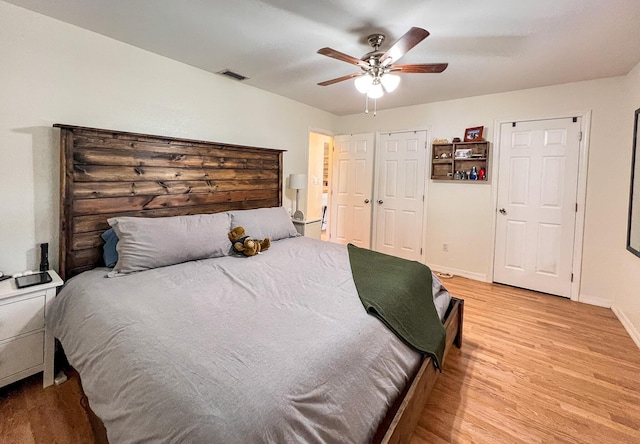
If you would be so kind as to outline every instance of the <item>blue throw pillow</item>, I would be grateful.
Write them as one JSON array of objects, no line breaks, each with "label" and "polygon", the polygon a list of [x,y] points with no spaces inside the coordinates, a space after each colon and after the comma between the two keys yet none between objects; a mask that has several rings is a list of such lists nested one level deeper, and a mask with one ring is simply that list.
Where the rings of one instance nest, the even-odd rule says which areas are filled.
[{"label": "blue throw pillow", "polygon": [[101,236],[105,243],[103,247],[103,257],[106,267],[113,268],[116,264],[118,260],[118,254],[116,248],[119,239],[114,229],[110,227],[110,229],[104,232]]}]

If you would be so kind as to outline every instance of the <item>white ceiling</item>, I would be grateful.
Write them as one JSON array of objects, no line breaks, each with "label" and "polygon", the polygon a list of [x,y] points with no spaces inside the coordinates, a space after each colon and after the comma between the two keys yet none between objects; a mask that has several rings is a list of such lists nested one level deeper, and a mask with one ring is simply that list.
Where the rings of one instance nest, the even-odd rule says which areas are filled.
[{"label": "white ceiling", "polygon": [[12,3],[211,72],[230,69],[248,77],[245,83],[339,115],[358,113],[364,110],[364,97],[356,91],[351,80],[321,88],[316,83],[359,71],[355,66],[319,55],[315,51],[326,46],[359,58],[370,50],[365,37],[380,30],[388,36],[383,51],[413,25],[427,29],[432,34],[401,59],[400,63],[449,63],[448,69],[440,74],[404,74],[399,89],[378,100],[378,110],[486,94],[627,74],[640,60],[640,0],[371,0],[367,1],[335,0],[7,0]]}]

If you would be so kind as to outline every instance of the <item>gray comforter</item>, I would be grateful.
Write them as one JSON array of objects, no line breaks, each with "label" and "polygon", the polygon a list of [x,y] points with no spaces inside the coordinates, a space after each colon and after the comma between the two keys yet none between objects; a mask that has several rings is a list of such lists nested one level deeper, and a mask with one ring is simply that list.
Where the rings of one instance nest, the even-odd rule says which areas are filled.
[{"label": "gray comforter", "polygon": [[[359,299],[351,275],[346,247],[301,237],[274,242],[267,252],[251,258],[234,256],[190,262],[108,279],[106,269],[96,269],[71,279],[49,308],[48,319],[56,337],[60,339],[70,362],[80,374],[85,391],[96,414],[103,420],[111,443],[156,442],[192,443],[315,442],[368,442],[387,411],[419,364],[419,355],[407,347],[376,319],[366,313]],[[434,297],[441,319],[450,297],[434,278]]]}]

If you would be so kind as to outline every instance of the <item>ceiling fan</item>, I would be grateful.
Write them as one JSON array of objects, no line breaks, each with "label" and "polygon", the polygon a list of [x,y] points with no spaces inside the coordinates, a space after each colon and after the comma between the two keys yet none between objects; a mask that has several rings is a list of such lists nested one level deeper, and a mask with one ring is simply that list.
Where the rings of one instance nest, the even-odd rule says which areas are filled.
[{"label": "ceiling fan", "polygon": [[419,64],[396,64],[400,58],[429,35],[428,31],[418,27],[413,27],[399,39],[385,52],[378,50],[385,39],[385,35],[380,33],[373,34],[368,37],[368,41],[373,49],[359,59],[327,47],[317,50],[320,54],[361,67],[361,71],[333,79],[318,83],[319,86],[326,86],[354,78],[356,88],[368,98],[376,99],[384,96],[384,91],[391,92],[396,89],[400,81],[400,77],[395,74],[412,73],[442,73],[447,67],[449,63]]}]

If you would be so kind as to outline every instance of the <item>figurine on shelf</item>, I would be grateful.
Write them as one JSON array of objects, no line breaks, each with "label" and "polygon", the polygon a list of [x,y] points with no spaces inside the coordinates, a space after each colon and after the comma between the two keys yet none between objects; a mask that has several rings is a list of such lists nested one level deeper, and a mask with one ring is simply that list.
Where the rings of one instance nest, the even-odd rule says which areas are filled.
[{"label": "figurine on shelf", "polygon": [[477,170],[475,166],[473,166],[469,174],[469,179],[472,180],[478,180],[478,175]]},{"label": "figurine on shelf", "polygon": [[454,137],[452,140],[453,143],[460,143],[461,141],[462,140],[458,137]]},{"label": "figurine on shelf", "polygon": [[481,180],[486,180],[486,171],[484,167],[482,167],[479,172],[478,175],[478,179]]}]

